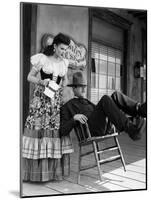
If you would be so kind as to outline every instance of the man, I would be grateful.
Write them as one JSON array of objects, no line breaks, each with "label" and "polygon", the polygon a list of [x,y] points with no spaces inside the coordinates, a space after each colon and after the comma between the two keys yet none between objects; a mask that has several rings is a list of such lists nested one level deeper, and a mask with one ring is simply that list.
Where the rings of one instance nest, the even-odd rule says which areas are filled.
[{"label": "man", "polygon": [[[142,104],[136,102],[131,99],[125,95],[119,92],[114,92],[111,96],[104,95],[100,100],[96,106],[88,100],[83,97],[85,92],[86,83],[81,72],[77,72],[73,74],[73,79],[72,84],[68,85],[68,86],[73,88],[74,98],[70,100],[61,107],[60,116],[61,123],[60,124],[60,135],[63,136],[68,135],[72,129],[76,126],[77,122],[81,122],[83,124],[87,121],[92,136],[99,136],[104,135],[108,133],[109,122],[115,125],[118,131],[126,131],[132,140],[137,140],[141,138],[141,134],[145,129],[145,120],[142,118],[146,117],[146,103]],[[134,117],[141,116],[136,120],[136,124],[133,123],[127,115]]]}]

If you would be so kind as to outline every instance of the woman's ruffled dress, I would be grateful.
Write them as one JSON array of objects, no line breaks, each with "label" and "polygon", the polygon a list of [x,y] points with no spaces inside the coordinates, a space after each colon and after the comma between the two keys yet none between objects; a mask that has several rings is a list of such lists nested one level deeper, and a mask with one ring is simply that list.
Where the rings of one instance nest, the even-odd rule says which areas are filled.
[{"label": "woman's ruffled dress", "polygon": [[[44,87],[37,85],[34,91],[33,97],[30,103],[29,111],[29,115],[27,117],[24,130],[22,144],[22,164],[23,170],[22,177],[24,181],[42,182],[46,181],[55,180],[62,180],[63,176],[69,174],[70,162],[70,155],[73,151],[72,143],[69,136],[60,138],[59,134],[60,120],[60,107],[62,104],[62,88],[59,89],[55,94],[54,98],[52,99],[48,97],[44,94]],[[34,58],[36,63],[40,63],[40,59],[42,59],[46,56],[40,54],[36,54]],[[47,59],[46,63],[50,64]]]}]

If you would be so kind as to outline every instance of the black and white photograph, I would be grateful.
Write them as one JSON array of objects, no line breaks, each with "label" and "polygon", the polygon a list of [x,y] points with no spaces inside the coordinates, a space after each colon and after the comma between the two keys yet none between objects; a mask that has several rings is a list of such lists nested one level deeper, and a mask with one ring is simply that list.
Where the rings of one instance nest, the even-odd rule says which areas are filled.
[{"label": "black and white photograph", "polygon": [[147,190],[147,67],[147,9],[102,7],[54,4],[20,2],[20,107],[21,111],[20,124],[20,197],[62,196],[66,195],[99,193],[101,199],[101,193],[120,192]]},{"label": "black and white photograph", "polygon": [[1,2],[0,20],[1,24],[0,39],[1,70],[0,87],[1,94],[0,103],[1,122],[0,167],[1,174],[0,185],[0,198],[8,200],[23,198],[31,199],[74,200],[79,199],[88,200],[92,199],[99,200],[135,199],[140,200],[149,198],[151,192],[150,155],[150,132],[151,126],[149,122],[150,116],[150,57],[151,45],[150,34],[151,5],[149,0],[140,1],[98,0],[92,1],[80,0],[48,0],[42,1],[38,0],[26,1],[12,0]]}]

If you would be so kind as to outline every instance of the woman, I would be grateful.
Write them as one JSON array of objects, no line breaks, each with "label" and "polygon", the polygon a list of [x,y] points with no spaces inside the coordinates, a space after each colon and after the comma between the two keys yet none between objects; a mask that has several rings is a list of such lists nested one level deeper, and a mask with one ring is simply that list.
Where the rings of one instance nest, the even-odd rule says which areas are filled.
[{"label": "woman", "polygon": [[[66,155],[68,156],[73,150],[69,138],[64,138],[62,141],[59,137],[60,115],[60,107],[62,104],[62,90],[66,83],[67,76],[68,62],[63,56],[68,47],[70,43],[69,37],[61,33],[54,37],[52,45],[48,45],[44,50],[43,53],[36,54],[31,57],[31,62],[33,66],[31,70],[28,75],[28,81],[34,83],[36,86],[34,91],[33,98],[30,104],[29,114],[26,120],[23,138],[23,180],[28,181],[41,182],[53,180],[61,180],[63,171],[62,165],[65,164],[64,159],[66,160]],[[51,88],[50,81],[51,79],[61,87],[54,93],[53,99],[43,93],[48,85],[48,83]],[[37,77],[38,73],[40,73],[40,78]]]}]

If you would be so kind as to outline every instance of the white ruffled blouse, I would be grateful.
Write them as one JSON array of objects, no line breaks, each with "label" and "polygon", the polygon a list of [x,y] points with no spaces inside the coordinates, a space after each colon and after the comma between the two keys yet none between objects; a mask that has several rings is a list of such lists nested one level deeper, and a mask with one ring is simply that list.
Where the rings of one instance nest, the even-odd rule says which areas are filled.
[{"label": "white ruffled blouse", "polygon": [[52,74],[57,77],[58,76],[63,77],[67,72],[69,63],[67,59],[63,59],[63,60],[57,63],[51,60],[45,55],[41,53],[37,53],[39,54],[36,54],[32,56],[31,57],[31,63],[33,66],[33,67],[37,72],[41,70],[42,67],[43,72],[45,72],[47,74]]}]

